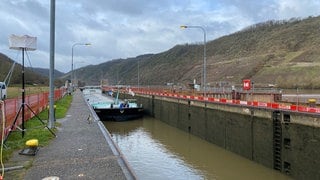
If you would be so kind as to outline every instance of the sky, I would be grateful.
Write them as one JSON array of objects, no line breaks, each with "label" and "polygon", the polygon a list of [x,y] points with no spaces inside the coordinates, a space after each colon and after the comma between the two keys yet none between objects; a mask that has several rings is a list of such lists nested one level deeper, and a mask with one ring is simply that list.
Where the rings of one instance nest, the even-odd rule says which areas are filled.
[{"label": "sky", "polygon": [[[181,29],[180,25],[200,26],[205,29],[207,41],[213,40],[222,36],[236,32],[254,24],[272,20],[288,20],[292,18],[303,18],[320,15],[320,0],[315,0],[55,0],[56,11],[55,22],[55,69],[65,73],[71,71],[72,57],[73,52],[74,69],[92,64],[96,65],[114,59],[134,57],[144,54],[164,52],[179,44],[194,43],[202,43],[204,34],[201,29],[193,28]],[[9,36],[13,34],[19,36],[28,35],[37,38],[37,49],[33,51],[28,51],[24,66],[50,68],[50,0],[0,0],[0,52],[6,55],[22,65],[21,51],[9,49]],[[90,43],[90,46],[74,45],[77,43]]]}]

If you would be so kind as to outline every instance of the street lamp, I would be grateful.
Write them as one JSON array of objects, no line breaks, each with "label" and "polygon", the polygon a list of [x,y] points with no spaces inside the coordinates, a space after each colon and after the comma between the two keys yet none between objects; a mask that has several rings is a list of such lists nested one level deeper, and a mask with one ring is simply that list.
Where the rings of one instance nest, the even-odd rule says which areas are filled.
[{"label": "street lamp", "polygon": [[202,30],[204,34],[204,44],[203,59],[203,86],[204,96],[206,96],[206,31],[204,27],[200,26],[191,26],[181,25],[180,27],[181,29],[192,28],[197,28]]},{"label": "street lamp", "polygon": [[73,84],[74,72],[73,68],[74,64],[73,60],[74,48],[74,47],[78,45],[81,46],[79,45],[84,46],[88,46],[92,44],[90,43],[76,43],[72,45],[72,58],[71,73],[71,78],[72,92],[73,90]]},{"label": "street lamp", "polygon": [[140,61],[138,58],[138,92],[140,89],[140,64],[139,61]]},{"label": "street lamp", "polygon": [[83,64],[87,62],[83,61],[78,61],[80,62],[75,61],[74,64],[74,82],[77,87],[78,87],[80,81],[77,76],[79,75],[79,72],[78,72],[81,67],[82,66],[78,64]]}]

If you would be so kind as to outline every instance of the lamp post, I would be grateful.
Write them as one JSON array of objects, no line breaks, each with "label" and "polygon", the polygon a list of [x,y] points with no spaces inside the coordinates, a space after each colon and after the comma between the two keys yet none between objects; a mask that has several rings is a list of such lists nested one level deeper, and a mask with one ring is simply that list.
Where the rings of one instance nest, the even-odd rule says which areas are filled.
[{"label": "lamp post", "polygon": [[204,43],[203,58],[203,79],[201,80],[203,80],[202,84],[203,82],[203,86],[204,96],[206,96],[206,31],[204,27],[200,26],[190,26],[182,25],[179,27],[183,29],[190,28],[197,28],[202,30],[204,35]]},{"label": "lamp post", "polygon": [[81,46],[79,45],[84,46],[88,46],[92,44],[90,43],[74,43],[72,46],[72,57],[71,72],[71,80],[72,90],[73,92],[73,88],[74,84],[73,86],[74,71],[73,69],[75,68],[73,68],[74,66],[73,56],[74,52],[74,47],[78,45]]},{"label": "lamp post", "polygon": [[140,61],[138,58],[138,91],[140,91],[140,64],[139,61]]},{"label": "lamp post", "polygon": [[79,75],[79,72],[78,72],[81,67],[82,66],[78,64],[83,64],[87,62],[81,61],[79,62],[75,61],[74,64],[74,82],[77,87],[79,86],[79,83],[80,81],[77,76]]},{"label": "lamp post", "polygon": [[54,128],[55,123],[54,122],[55,118],[54,109],[54,73],[55,49],[55,0],[51,0],[50,3],[50,59],[49,80],[49,120],[48,124],[49,128]]}]

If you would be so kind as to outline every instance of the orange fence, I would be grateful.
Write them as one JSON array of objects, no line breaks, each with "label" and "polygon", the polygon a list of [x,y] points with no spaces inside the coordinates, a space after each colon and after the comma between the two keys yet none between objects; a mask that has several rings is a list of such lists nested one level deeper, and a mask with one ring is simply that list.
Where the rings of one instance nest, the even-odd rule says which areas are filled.
[{"label": "orange fence", "polygon": [[[207,97],[201,96],[188,95],[176,93],[167,92],[166,90],[154,90],[145,88],[141,88],[133,87],[127,88],[123,87],[120,91],[125,92],[131,91],[137,94],[142,94],[160,96],[164,97],[175,98],[191,100],[208,102],[213,103],[227,104],[234,105],[240,105],[249,107],[253,107],[269,109],[292,111],[298,112],[309,113],[320,114],[320,108],[315,107],[311,107],[299,105],[290,105],[278,103],[270,102],[247,101],[222,98]],[[104,86],[103,89],[107,91],[108,90],[114,90],[118,88],[119,87],[113,86]]]},{"label": "orange fence", "polygon": [[[2,109],[4,109],[5,119],[6,120],[5,125],[5,136],[7,135],[10,129],[13,124],[16,117],[17,115],[17,119],[15,123],[15,127],[21,125],[22,121],[22,117],[21,112],[18,114],[22,101],[21,97],[14,99],[9,99],[5,100],[3,104],[0,104],[0,109],[1,115],[0,119],[2,124],[3,120],[2,115]],[[48,92],[44,92],[44,93],[29,95],[25,97],[25,104],[28,105],[24,107],[25,111],[24,119],[26,121],[34,116],[34,114],[29,110],[31,109],[36,114],[40,113],[42,111],[47,107],[49,100],[49,94]],[[54,91],[54,97],[55,101],[62,98],[65,94],[66,92],[66,88],[62,88]],[[27,107],[29,105],[30,109]]]}]

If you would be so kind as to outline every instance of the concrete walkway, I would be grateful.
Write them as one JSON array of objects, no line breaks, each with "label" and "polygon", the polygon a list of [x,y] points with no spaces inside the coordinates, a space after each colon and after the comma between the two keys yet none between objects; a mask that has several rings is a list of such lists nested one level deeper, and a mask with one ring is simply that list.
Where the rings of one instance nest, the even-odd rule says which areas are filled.
[{"label": "concrete walkway", "polygon": [[[125,162],[117,148],[112,142],[108,133],[101,122],[95,120],[95,116],[91,114],[91,111],[84,99],[83,99],[81,91],[76,91],[73,95],[73,101],[65,119],[58,120],[61,124],[57,132],[57,137],[48,146],[41,148],[36,155],[31,167],[26,174],[25,179],[30,180],[36,180],[48,177],[59,177],[60,180],[71,179],[118,179],[136,179]],[[93,120],[90,124],[87,117],[91,115]]]}]

